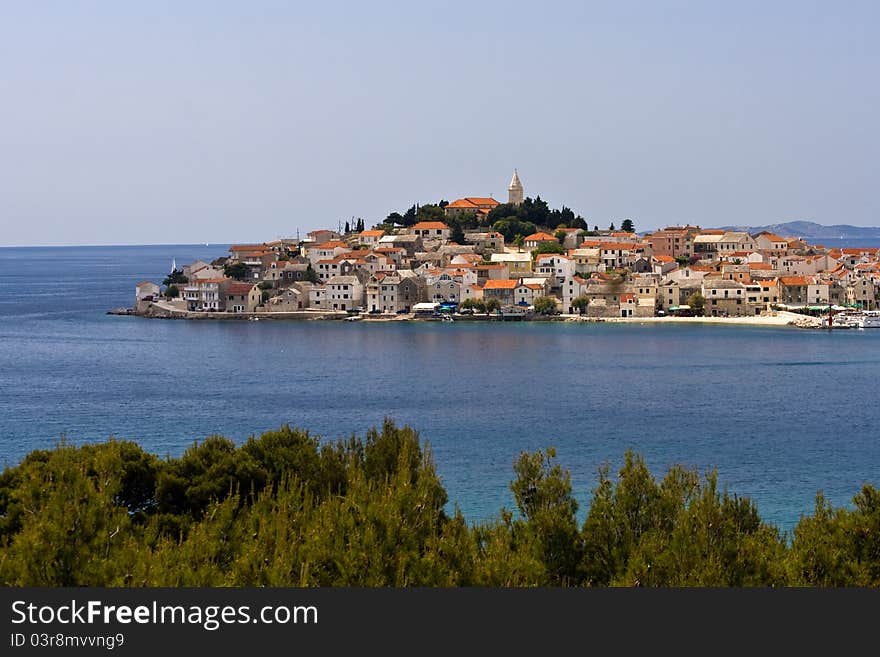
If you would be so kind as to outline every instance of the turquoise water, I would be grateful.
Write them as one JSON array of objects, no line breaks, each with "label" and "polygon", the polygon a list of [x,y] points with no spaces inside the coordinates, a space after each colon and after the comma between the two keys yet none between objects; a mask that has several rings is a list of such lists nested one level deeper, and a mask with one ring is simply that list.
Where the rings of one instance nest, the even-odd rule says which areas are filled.
[{"label": "turquoise water", "polygon": [[880,359],[880,331],[816,332],[790,329],[715,326],[512,323],[185,322],[106,316],[107,308],[131,305],[136,281],[161,278],[174,257],[180,263],[223,255],[224,246],[0,248],[0,464],[12,465],[31,449],[51,447],[62,435],[77,443],[115,436],[134,439],[158,454],[178,454],[195,440],[216,432],[238,441],[288,422],[332,439],[362,432],[388,416],[415,427],[430,444],[451,500],[472,520],[488,518],[513,502],[507,487],[517,453],[555,445],[561,463],[570,470],[579,501],[586,503],[601,463],[619,466],[628,447],[643,453],[655,474],[674,463],[716,470],[732,492],[754,497],[763,516],[788,530],[812,506],[819,488],[836,504],[847,504],[863,482],[880,483],[877,388]]}]

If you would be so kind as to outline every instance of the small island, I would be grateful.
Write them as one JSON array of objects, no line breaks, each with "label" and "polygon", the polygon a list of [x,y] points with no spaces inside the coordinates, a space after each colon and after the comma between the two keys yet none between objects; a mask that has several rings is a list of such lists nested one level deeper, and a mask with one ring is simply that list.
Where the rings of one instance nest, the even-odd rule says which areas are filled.
[{"label": "small island", "polygon": [[368,230],[360,218],[337,228],[310,231],[305,237],[236,245],[211,262],[197,261],[178,268],[175,262],[165,280],[138,282],[133,307],[109,312],[157,318],[258,320],[265,319],[331,319],[357,321],[499,321],[528,319],[566,321],[702,321],[818,327],[880,327],[877,311],[880,288],[880,249],[872,247],[832,248],[765,230],[710,229],[691,225],[673,226],[640,235],[630,218],[601,229],[566,207],[553,209],[539,196],[527,198],[516,170],[508,187],[508,202],[473,196],[411,207],[403,213],[394,212]]}]

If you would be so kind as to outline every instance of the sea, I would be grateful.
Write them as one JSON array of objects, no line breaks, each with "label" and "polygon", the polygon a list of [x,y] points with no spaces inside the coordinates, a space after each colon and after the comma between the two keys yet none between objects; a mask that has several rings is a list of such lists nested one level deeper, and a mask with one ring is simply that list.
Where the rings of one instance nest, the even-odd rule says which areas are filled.
[{"label": "sea", "polygon": [[880,368],[880,331],[815,331],[770,327],[662,324],[228,321],[171,321],[107,315],[108,309],[131,306],[138,281],[163,279],[172,265],[224,256],[227,245],[0,248],[0,467],[13,466],[31,450],[51,448],[62,440],[78,444],[115,438],[135,440],[152,453],[175,456],[208,435],[222,435],[239,442],[286,423],[330,440],[359,435],[388,418],[417,429],[431,451],[449,495],[449,511],[458,507],[473,522],[495,519],[502,508],[515,508],[509,485],[519,453],[554,447],[560,464],[569,471],[582,518],[602,465],[618,470],[628,449],[640,453],[658,477],[674,464],[712,472],[730,492],[754,499],[763,518],[789,533],[802,515],[812,513],[818,490],[837,506],[849,506],[863,483],[880,484],[880,406],[877,393]]}]

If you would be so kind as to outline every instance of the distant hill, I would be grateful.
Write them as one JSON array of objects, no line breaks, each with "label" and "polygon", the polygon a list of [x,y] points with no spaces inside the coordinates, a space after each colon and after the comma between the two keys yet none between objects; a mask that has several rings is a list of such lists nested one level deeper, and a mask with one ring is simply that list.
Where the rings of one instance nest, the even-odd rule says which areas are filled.
[{"label": "distant hill", "polygon": [[725,230],[748,232],[753,235],[763,231],[768,231],[786,237],[798,237],[812,240],[831,239],[880,239],[880,227],[863,227],[843,224],[827,226],[807,221],[792,221],[788,222],[761,226],[724,226],[718,227]]}]

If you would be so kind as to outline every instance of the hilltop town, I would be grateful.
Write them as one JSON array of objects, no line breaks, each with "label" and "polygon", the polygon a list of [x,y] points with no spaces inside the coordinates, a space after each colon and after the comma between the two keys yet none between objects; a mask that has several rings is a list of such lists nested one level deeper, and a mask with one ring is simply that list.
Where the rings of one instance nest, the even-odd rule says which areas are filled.
[{"label": "hilltop town", "polygon": [[527,198],[517,172],[513,173],[506,204],[489,197],[464,197],[451,202],[415,206],[368,229],[360,219],[339,230],[311,230],[304,239],[280,239],[263,243],[231,245],[228,254],[211,262],[196,261],[173,271],[163,282],[143,281],[136,286],[135,314],[164,317],[320,317],[407,318],[422,314],[433,317],[447,312],[463,317],[501,317],[558,316],[598,319],[670,316],[755,317],[783,310],[807,313],[847,308],[877,309],[880,286],[880,259],[877,248],[832,248],[766,232],[754,234],[689,225],[672,226],[639,236],[631,220],[600,230],[566,207],[552,211],[544,200]]}]

